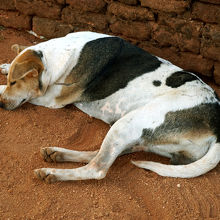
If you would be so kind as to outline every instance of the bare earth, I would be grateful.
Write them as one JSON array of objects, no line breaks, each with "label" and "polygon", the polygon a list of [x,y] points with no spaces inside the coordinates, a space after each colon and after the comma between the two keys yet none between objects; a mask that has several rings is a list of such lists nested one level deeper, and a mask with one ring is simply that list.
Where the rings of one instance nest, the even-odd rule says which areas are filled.
[{"label": "bare earth", "polygon": [[[163,178],[152,172],[140,169],[131,164],[129,160],[153,160],[168,163],[168,159],[147,153],[137,153],[123,156],[117,159],[103,180],[96,180],[69,182],[60,182],[53,184],[47,184],[35,178],[33,174],[33,169],[42,167],[75,168],[84,164],[71,163],[57,164],[47,163],[42,160],[39,153],[40,147],[51,146],[57,146],[80,150],[93,150],[98,149],[109,128],[105,123],[90,117],[70,105],[62,109],[54,110],[29,104],[25,104],[20,108],[13,111],[0,110],[0,196],[0,219],[102,219],[158,219],[162,220],[171,219],[220,219],[220,164],[212,171],[201,177],[190,179]],[[39,40],[25,32],[16,31],[11,29],[0,30],[0,63],[11,62],[15,55],[10,49],[11,45],[15,43],[30,45]],[[0,83],[5,84],[5,77],[0,75]],[[216,88],[219,95],[220,89]]]}]

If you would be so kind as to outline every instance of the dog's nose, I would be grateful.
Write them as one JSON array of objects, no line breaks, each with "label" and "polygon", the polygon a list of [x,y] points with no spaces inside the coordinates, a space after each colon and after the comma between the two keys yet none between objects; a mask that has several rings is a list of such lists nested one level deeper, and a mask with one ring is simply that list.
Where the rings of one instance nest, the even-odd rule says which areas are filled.
[{"label": "dog's nose", "polygon": [[0,101],[0,108],[3,108],[4,107],[4,103]]}]

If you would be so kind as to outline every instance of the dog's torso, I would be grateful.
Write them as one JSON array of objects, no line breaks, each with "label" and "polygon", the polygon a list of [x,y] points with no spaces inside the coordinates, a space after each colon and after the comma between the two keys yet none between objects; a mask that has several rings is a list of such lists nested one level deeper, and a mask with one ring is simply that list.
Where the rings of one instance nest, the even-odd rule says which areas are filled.
[{"label": "dog's torso", "polygon": [[[192,77],[193,81],[191,81],[184,83],[184,79],[180,79],[181,85],[177,88],[173,88],[167,84],[167,79],[170,79],[177,72],[181,71],[178,67],[172,66],[165,64],[161,64],[161,67],[154,71],[149,73],[146,73],[136,78],[129,82],[127,86],[119,90],[113,94],[103,99],[89,102],[84,102],[74,103],[77,107],[86,113],[96,118],[98,118],[110,124],[116,121],[121,118],[128,113],[134,110],[154,102],[156,100],[165,95],[169,98],[165,102],[161,102],[159,106],[157,107],[161,109],[161,115],[163,119],[166,113],[170,111],[176,111],[182,109],[189,108],[193,107],[202,103],[211,103],[217,101],[213,91],[204,83],[194,76]],[[167,107],[166,102],[172,102],[172,97],[175,96],[175,93],[179,93],[186,102],[174,103],[173,108]]]},{"label": "dog's torso", "polygon": [[[48,83],[48,89],[44,96],[31,100],[31,103],[45,106],[53,108],[59,108],[74,102],[77,107],[91,116],[98,118],[108,123],[115,122],[126,114],[153,101],[157,98],[164,95],[170,94],[170,100],[166,101],[172,101],[172,95],[176,93],[181,94],[188,101],[180,103],[175,103],[172,109],[166,109],[163,114],[172,111],[193,107],[202,103],[208,103],[217,101],[214,91],[193,74],[187,72],[163,59],[154,56],[130,44],[119,38],[106,35],[88,32],[81,32],[70,34],[63,38],[54,39],[29,48],[42,53],[42,59],[46,68],[41,80]],[[161,103],[160,109],[166,105],[166,103]]]}]

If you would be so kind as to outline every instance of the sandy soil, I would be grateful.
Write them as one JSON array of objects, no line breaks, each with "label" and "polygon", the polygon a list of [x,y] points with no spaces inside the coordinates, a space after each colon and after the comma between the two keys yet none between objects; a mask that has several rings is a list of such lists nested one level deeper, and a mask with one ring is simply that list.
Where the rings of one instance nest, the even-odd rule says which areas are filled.
[{"label": "sandy soil", "polygon": [[[203,176],[192,179],[178,179],[161,177],[154,173],[137,168],[131,164],[129,160],[152,160],[167,163],[167,159],[148,153],[136,153],[118,158],[111,168],[105,179],[97,181],[95,180],[47,184],[35,178],[33,174],[33,169],[43,167],[72,168],[84,165],[75,163],[53,164],[44,162],[39,155],[39,148],[47,146],[57,146],[81,150],[93,150],[98,149],[109,128],[105,123],[90,117],[78,110],[72,104],[62,109],[54,110],[29,104],[25,104],[20,108],[13,111],[0,110],[0,196],[0,219],[100,219],[206,219],[220,219],[220,166]],[[0,30],[0,63],[10,62],[16,55],[10,51],[10,46],[15,43],[26,45],[31,45],[40,40],[27,33],[8,29]],[[0,75],[0,83],[5,84],[5,77]],[[217,88],[219,94],[220,89]]]}]

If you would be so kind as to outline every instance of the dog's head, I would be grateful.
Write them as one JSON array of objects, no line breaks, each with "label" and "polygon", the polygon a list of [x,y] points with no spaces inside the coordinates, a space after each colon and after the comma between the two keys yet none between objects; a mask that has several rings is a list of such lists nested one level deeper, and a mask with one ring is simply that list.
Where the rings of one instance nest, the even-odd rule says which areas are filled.
[{"label": "dog's head", "polygon": [[42,86],[40,81],[40,77],[44,69],[44,66],[41,60],[42,56],[41,52],[37,52],[29,49],[24,52],[16,57],[11,64],[8,75],[7,80],[7,85],[0,97],[0,107],[3,107],[5,109],[10,110],[14,109],[19,106],[31,99],[38,97],[42,95]]}]

